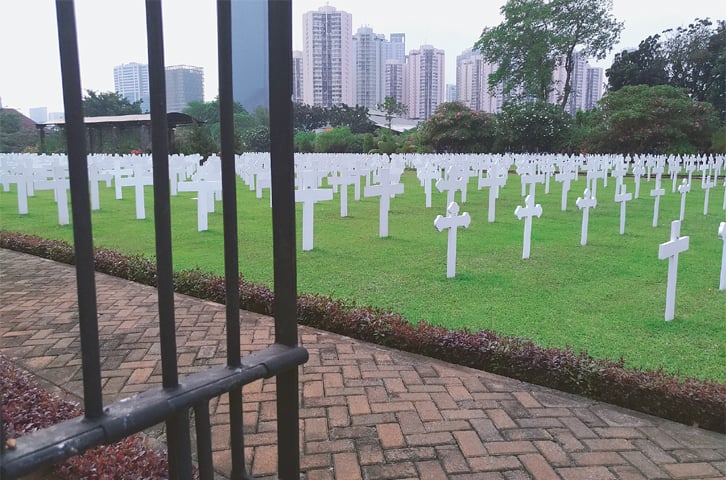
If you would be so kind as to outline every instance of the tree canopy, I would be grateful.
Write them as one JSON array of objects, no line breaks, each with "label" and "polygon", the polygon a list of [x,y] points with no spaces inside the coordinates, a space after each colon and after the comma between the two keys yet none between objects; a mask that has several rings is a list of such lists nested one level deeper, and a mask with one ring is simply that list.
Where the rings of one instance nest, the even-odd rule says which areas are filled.
[{"label": "tree canopy", "polygon": [[624,50],[620,53],[616,54],[612,66],[605,71],[611,90],[617,90],[627,85],[647,85],[651,86],[667,84],[668,80],[666,72],[666,56],[660,41],[660,35],[653,35],[640,42],[638,49],[633,51]]},{"label": "tree canopy", "polygon": [[437,153],[464,153],[489,151],[492,146],[494,135],[494,126],[491,115],[486,113],[473,111],[460,102],[447,102],[439,105],[433,115],[425,122],[419,126],[420,140],[422,144],[429,146]]},{"label": "tree canopy", "polygon": [[611,14],[612,0],[509,0],[501,9],[505,21],[493,28],[485,28],[474,47],[483,53],[485,60],[496,65],[497,69],[489,78],[489,88],[503,87],[504,94],[522,98],[532,98],[544,102],[548,101],[554,88],[552,74],[556,67],[563,66],[566,72],[566,77],[558,103],[563,109],[567,104],[571,90],[571,76],[574,66],[574,57],[576,50],[588,58],[603,59],[618,40],[623,27]]},{"label": "tree canopy", "polygon": [[84,116],[88,117],[128,115],[141,114],[141,101],[133,102],[129,102],[129,100],[118,93],[114,92],[97,92],[93,90],[86,90],[86,94],[83,99],[83,104]]}]

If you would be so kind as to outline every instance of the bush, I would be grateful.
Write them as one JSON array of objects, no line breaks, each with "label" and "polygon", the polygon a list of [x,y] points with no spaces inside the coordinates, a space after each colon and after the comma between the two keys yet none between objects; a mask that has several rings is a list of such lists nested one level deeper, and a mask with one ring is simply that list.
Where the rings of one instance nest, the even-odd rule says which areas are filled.
[{"label": "bush", "polygon": [[[584,396],[687,424],[726,433],[722,415],[726,405],[726,384],[671,375],[662,371],[648,371],[625,368],[623,360],[597,360],[584,351],[577,353],[571,349],[543,348],[526,339],[502,336],[490,331],[449,330],[420,321],[415,326],[399,314],[377,308],[356,306],[326,296],[305,294],[298,297],[297,309],[298,321],[305,325],[498,374]],[[67,253],[72,248],[66,242],[13,233],[0,232],[0,246],[61,261],[72,259]],[[214,274],[193,270],[174,273],[175,291],[217,302],[224,302],[224,279]],[[98,271],[119,272],[125,278],[151,279],[153,270],[151,261],[104,251],[95,258]],[[267,315],[273,313],[274,294],[268,287],[250,283],[240,278],[240,308]],[[59,259],[50,255],[59,253]]]},{"label": "bush", "polygon": [[550,103],[540,102],[511,102],[504,105],[501,113],[497,115],[497,131],[495,149],[501,152],[560,152],[566,144],[572,119],[563,109]]},{"label": "bush", "polygon": [[461,103],[457,102],[447,102],[438,106],[435,113],[419,127],[419,140],[421,144],[431,147],[436,153],[464,153],[487,152],[491,151],[494,137],[494,123],[490,114],[473,111]]}]

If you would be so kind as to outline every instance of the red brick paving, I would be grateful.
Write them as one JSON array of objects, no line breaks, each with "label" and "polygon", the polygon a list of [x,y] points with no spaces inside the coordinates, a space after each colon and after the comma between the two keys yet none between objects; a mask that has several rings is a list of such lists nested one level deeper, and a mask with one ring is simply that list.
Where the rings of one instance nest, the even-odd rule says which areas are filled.
[{"label": "red brick paving", "polygon": [[[301,326],[300,340],[310,353],[310,361],[300,369],[302,470],[306,480],[449,479],[623,479],[661,478],[704,479],[726,478],[726,436],[479,371],[381,347]],[[69,392],[82,392],[73,267],[0,249],[0,346],[3,354],[26,369]],[[122,399],[161,381],[155,289],[98,273],[97,286],[105,403]],[[225,361],[224,306],[177,294],[175,298],[180,372],[185,375]],[[259,478],[274,478],[276,470],[274,380],[264,380],[243,387],[243,410],[247,468]],[[229,471],[227,412],[230,407],[226,395],[211,403],[215,467],[222,476]],[[270,344],[274,332],[271,318],[242,311],[242,341],[245,354]]]}]

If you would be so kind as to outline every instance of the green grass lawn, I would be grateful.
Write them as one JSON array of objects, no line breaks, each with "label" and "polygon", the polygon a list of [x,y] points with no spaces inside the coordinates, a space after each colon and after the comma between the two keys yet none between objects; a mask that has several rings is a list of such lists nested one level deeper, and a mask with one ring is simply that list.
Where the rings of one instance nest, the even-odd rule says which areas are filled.
[{"label": "green grass lawn", "polygon": [[[468,202],[461,207],[473,217],[469,230],[459,229],[457,278],[446,279],[446,232],[438,233],[432,223],[437,214],[445,214],[445,195],[434,192],[432,209],[426,209],[424,193],[412,171],[404,173],[405,193],[391,201],[389,239],[378,239],[378,198],[368,198],[356,203],[349,188],[349,218],[340,218],[338,197],[315,207],[315,250],[301,252],[301,211],[298,205],[298,291],[316,293],[397,310],[413,322],[423,319],[452,328],[490,329],[502,334],[526,337],[545,347],[571,346],[599,358],[624,359],[629,367],[662,368],[669,372],[726,381],[726,292],[717,291],[723,243],[716,235],[719,222],[724,221],[723,186],[711,190],[709,215],[703,216],[704,193],[696,176],[688,199],[681,235],[690,235],[690,250],[680,256],[675,321],[664,322],[667,261],[658,259],[658,245],[670,239],[670,221],[678,218],[681,195],[671,193],[671,180],[663,180],[667,195],[662,197],[658,228],[651,227],[654,199],[648,195],[653,183],[642,182],[639,199],[628,203],[626,233],[619,236],[619,205],[613,202],[615,180],[598,186],[598,207],[590,212],[589,245],[579,246],[582,214],[574,205],[586,186],[584,176],[572,184],[566,213],[560,210],[561,185],[553,180],[548,196],[538,184],[536,201],[543,206],[543,217],[533,219],[531,259],[522,260],[523,223],[513,215],[515,207],[523,204],[518,176],[511,176],[496,205],[497,222],[487,223],[488,190],[477,191],[475,180],[469,183]],[[154,254],[152,188],[146,188],[147,220],[136,220],[133,188],[124,188],[124,200],[115,200],[113,189],[101,187],[101,210],[93,213],[94,244],[128,253]],[[177,270],[195,267],[223,274],[221,202],[209,219],[209,231],[197,233],[195,193],[181,193],[172,199],[174,263]],[[272,285],[271,213],[268,193],[259,201],[242,181],[238,181],[240,268],[246,279]],[[18,216],[16,192],[0,192],[0,228],[72,241],[72,228],[59,226],[52,192],[38,192],[29,201],[29,215]],[[626,178],[629,192],[633,192],[633,178]]]}]

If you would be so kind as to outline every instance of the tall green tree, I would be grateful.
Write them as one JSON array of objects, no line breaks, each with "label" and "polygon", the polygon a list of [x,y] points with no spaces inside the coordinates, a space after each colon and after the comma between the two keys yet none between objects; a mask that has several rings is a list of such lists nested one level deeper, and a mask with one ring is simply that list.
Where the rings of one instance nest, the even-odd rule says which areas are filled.
[{"label": "tall green tree", "polygon": [[667,60],[660,39],[660,35],[652,35],[641,41],[637,50],[631,51],[624,50],[615,55],[612,65],[605,72],[607,77],[610,90],[614,91],[628,85],[660,85],[668,83],[667,67]]},{"label": "tall green tree", "polygon": [[141,101],[131,102],[126,98],[115,92],[97,92],[93,90],[86,90],[86,94],[83,99],[83,108],[85,117],[129,115],[136,114],[141,114]]},{"label": "tall green tree", "polygon": [[485,28],[475,46],[488,62],[497,64],[497,71],[489,77],[490,89],[502,85],[504,93],[547,102],[553,89],[552,74],[556,66],[563,66],[566,72],[566,78],[559,104],[564,109],[569,100],[574,59],[576,51],[588,58],[603,59],[618,40],[623,27],[622,22],[618,22],[611,13],[613,0],[509,0],[501,9],[505,21],[495,27]]},{"label": "tall green tree", "polygon": [[402,103],[397,102],[395,98],[391,97],[386,97],[383,103],[377,105],[377,108],[385,113],[385,117],[389,131],[391,128],[393,118],[398,116],[399,117],[406,114],[408,110],[407,105]]},{"label": "tall green tree", "polygon": [[327,112],[325,108],[318,106],[313,106],[301,103],[295,103],[293,107],[294,124],[294,128],[299,131],[311,131],[323,127],[327,124],[328,120]]}]

